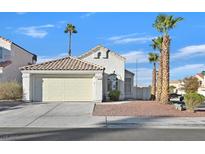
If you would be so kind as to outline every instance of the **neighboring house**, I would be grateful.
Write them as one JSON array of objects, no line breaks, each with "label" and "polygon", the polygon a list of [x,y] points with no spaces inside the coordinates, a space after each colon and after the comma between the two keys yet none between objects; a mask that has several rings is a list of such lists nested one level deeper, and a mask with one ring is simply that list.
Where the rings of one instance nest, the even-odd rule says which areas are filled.
[{"label": "neighboring house", "polygon": [[199,93],[205,96],[205,71],[202,71],[202,72],[195,75],[195,76],[198,80],[200,85],[198,90],[198,94]]},{"label": "neighboring house", "polygon": [[109,91],[114,90],[120,90],[121,94],[119,99],[133,98],[133,83],[134,75],[131,71],[125,70],[125,58],[110,50],[109,49],[99,45],[77,58],[70,57],[70,56],[63,58],[38,64],[26,66],[21,68],[23,75],[23,82],[24,100],[27,101],[90,101],[99,102],[109,99],[108,95]]},{"label": "neighboring house", "polygon": [[171,80],[169,85],[171,88],[171,86],[175,87],[173,90],[174,93],[181,94],[185,94],[184,87],[184,82],[181,80],[172,80],[172,82]]},{"label": "neighboring house", "polygon": [[[199,93],[205,96],[205,71],[200,72],[202,73],[198,73],[195,75],[193,76],[196,77],[198,79],[199,83],[198,93]],[[172,80],[174,81],[170,81],[170,86],[174,86],[175,88],[174,92],[175,92],[179,94],[185,94],[185,92],[183,88],[184,82],[181,80]]]},{"label": "neighboring house", "polygon": [[0,37],[0,82],[13,81],[21,82],[22,79],[22,75],[20,70],[18,68],[26,65],[34,64],[36,61],[37,57],[36,55],[31,53],[18,45],[2,37]]},{"label": "neighboring house", "polygon": [[205,88],[205,71],[202,71],[202,72],[195,75],[195,76],[198,80],[201,88]]}]

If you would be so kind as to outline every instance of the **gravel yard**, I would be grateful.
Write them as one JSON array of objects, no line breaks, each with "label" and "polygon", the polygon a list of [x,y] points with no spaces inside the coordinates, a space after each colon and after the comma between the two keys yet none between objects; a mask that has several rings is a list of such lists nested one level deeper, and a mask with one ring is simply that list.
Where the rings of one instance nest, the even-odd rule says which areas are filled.
[{"label": "gravel yard", "polygon": [[96,104],[93,113],[94,116],[129,116],[148,117],[205,117],[205,110],[203,111],[197,111],[194,113],[187,111],[182,111],[176,110],[174,106],[173,105],[161,104],[151,101],[132,101],[130,102],[124,103],[118,104],[120,103],[114,104],[115,103],[109,104],[111,103],[105,104],[107,103]]}]

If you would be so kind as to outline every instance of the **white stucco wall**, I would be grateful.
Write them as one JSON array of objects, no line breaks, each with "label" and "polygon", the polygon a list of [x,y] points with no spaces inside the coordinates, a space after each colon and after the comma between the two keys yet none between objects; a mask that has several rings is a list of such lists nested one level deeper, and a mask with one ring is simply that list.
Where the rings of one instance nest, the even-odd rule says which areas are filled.
[{"label": "white stucco wall", "polygon": [[197,81],[201,81],[202,85],[201,83],[201,87],[205,87],[205,78],[200,77],[202,76],[196,75],[194,76],[199,80]]},{"label": "white stucco wall", "polygon": [[[107,75],[115,72],[119,80],[119,89],[121,93],[120,99],[124,99],[124,89],[125,71],[125,59],[119,56],[112,52],[109,52],[109,56],[108,59],[103,58],[106,56],[107,48],[101,47],[96,52],[89,55],[83,58],[80,58],[86,61],[91,62],[91,63],[99,65],[105,68],[104,72],[103,81],[103,91],[104,97],[108,98],[107,85]],[[97,59],[95,58],[97,54],[98,53],[101,52],[101,56],[100,59]]]},{"label": "white stucco wall", "polygon": [[10,58],[11,64],[3,68],[2,78],[1,81],[3,82],[10,81],[14,81],[21,82],[22,80],[22,75],[20,69],[19,71],[19,67],[25,66],[26,65],[35,63],[35,61],[33,61],[33,55],[25,51],[21,48],[17,46],[14,44],[10,44],[10,46],[9,48],[7,41],[5,44],[7,45],[3,45],[2,41],[0,44],[1,45],[2,45],[8,49],[10,50]]}]

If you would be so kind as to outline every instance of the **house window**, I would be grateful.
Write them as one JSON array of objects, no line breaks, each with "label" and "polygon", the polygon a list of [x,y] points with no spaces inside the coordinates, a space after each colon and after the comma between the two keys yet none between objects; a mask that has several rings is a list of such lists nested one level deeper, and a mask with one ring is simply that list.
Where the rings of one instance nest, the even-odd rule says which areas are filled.
[{"label": "house window", "polygon": [[96,59],[100,59],[101,56],[101,52],[98,52],[96,57],[94,58]]},{"label": "house window", "polygon": [[199,81],[199,85],[201,88],[202,84],[202,81]]},{"label": "house window", "polygon": [[118,88],[118,80],[116,74],[112,74],[108,76],[107,84],[108,90],[108,91],[117,90]]},{"label": "house window", "polygon": [[109,58],[109,54],[110,50],[109,49],[106,53],[106,54],[104,58],[104,59],[108,59]]},{"label": "house window", "polygon": [[3,49],[4,48],[0,47],[0,59],[4,58],[3,57]]}]

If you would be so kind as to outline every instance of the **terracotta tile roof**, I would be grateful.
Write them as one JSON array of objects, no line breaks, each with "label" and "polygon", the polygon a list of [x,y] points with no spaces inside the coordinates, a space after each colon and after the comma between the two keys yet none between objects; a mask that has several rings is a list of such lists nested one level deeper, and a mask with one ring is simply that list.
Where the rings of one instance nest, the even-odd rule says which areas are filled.
[{"label": "terracotta tile roof", "polygon": [[201,73],[196,74],[203,79],[204,77],[205,76]]},{"label": "terracotta tile roof", "polygon": [[103,67],[102,67],[98,65],[93,64],[79,59],[68,56],[60,59],[59,59],[46,62],[38,64],[30,65],[19,68],[22,70],[103,70]]},{"label": "terracotta tile roof", "polygon": [[126,60],[126,58],[115,52],[111,50],[110,50],[102,45],[97,45],[97,46],[91,49],[78,57],[80,59],[82,59],[92,54],[93,53],[97,52],[99,49],[103,48],[107,50],[108,52],[108,50],[113,54],[123,59],[124,60]]},{"label": "terracotta tile roof", "polygon": [[13,62],[9,61],[2,61],[4,62],[0,62],[0,67],[5,67],[11,64]]},{"label": "terracotta tile roof", "polygon": [[0,39],[1,39],[9,43],[11,43],[13,42],[9,40],[1,36],[0,35]]}]

